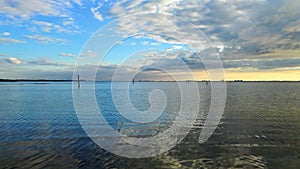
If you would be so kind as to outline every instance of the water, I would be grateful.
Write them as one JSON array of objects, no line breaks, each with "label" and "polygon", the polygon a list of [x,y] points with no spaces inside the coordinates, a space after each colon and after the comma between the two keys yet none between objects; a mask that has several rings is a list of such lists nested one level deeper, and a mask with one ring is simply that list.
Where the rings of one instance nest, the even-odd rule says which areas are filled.
[{"label": "water", "polygon": [[[228,83],[227,99],[225,111],[218,127],[213,136],[205,144],[199,144],[198,139],[210,102],[210,86],[203,83],[199,83],[201,98],[199,114],[205,114],[199,116],[194,127],[181,143],[169,151],[159,156],[141,159],[130,159],[114,155],[98,147],[85,133],[81,127],[75,113],[72,97],[72,83],[27,83],[19,82],[17,83],[0,83],[0,168],[291,168],[300,169],[300,83],[276,82],[260,83]],[[130,97],[137,108],[142,111],[149,109],[148,94],[153,88],[159,88],[166,92],[169,101],[165,113],[158,119],[152,123],[144,124],[133,123],[119,115],[113,105],[109,94],[110,88],[110,83],[96,83],[96,94],[97,102],[103,109],[105,117],[109,124],[118,131],[131,136],[146,137],[153,136],[160,130],[164,130],[169,127],[176,116],[176,112],[179,108],[180,99],[176,83],[159,83],[143,82],[134,84]],[[89,83],[83,83],[82,86],[89,86]],[[84,87],[78,90],[83,91]]]}]

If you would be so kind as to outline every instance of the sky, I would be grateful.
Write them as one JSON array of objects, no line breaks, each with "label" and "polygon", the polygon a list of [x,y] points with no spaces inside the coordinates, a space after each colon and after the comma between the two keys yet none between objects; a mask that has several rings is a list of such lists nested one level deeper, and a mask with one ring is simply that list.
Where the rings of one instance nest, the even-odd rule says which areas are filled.
[{"label": "sky", "polygon": [[300,0],[174,0],[132,0],[128,1],[124,0],[115,1],[103,0],[0,0],[0,79],[73,79],[75,74],[80,74],[83,79],[110,80],[127,80],[134,73],[140,80],[172,80],[176,79],[185,80],[233,80],[237,79],[248,80],[300,80]]}]

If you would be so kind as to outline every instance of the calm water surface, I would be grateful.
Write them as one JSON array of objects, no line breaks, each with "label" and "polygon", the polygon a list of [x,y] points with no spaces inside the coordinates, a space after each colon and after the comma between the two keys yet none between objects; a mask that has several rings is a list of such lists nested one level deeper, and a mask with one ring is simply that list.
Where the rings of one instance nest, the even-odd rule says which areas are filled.
[{"label": "calm water surface", "polygon": [[[0,168],[279,168],[300,169],[300,83],[277,82],[259,83],[227,83],[227,99],[225,111],[218,127],[213,136],[205,144],[198,144],[198,139],[210,102],[210,86],[199,82],[199,87],[201,96],[199,116],[192,130],[181,143],[169,151],[156,157],[140,159],[128,159],[114,155],[98,147],[85,133],[81,127],[75,113],[72,97],[72,83],[31,83],[20,82],[16,83],[0,83]],[[160,118],[148,124],[137,124],[123,118],[117,111],[113,104],[110,94],[110,82],[96,83],[95,89],[97,101],[110,125],[118,131],[131,136],[146,137],[156,135],[158,131],[167,129],[172,123],[180,106],[180,95],[176,83],[158,83],[148,82],[136,83],[131,87],[130,98],[137,109],[143,111],[149,109],[148,95],[151,90],[158,88],[165,91],[168,101],[167,108]],[[90,83],[83,83],[80,92],[84,92],[84,87],[89,87]],[[124,89],[120,88],[120,93]]]}]

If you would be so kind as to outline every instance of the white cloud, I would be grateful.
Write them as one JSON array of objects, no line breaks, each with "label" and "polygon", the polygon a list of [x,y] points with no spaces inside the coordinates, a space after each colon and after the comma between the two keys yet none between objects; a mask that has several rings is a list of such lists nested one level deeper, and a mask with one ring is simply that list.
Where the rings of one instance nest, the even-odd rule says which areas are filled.
[{"label": "white cloud", "polygon": [[101,14],[93,8],[91,8],[91,12],[93,13],[95,19],[100,20],[98,21],[103,21],[103,18]]},{"label": "white cloud", "polygon": [[173,46],[169,48],[168,47],[167,52],[170,52],[182,49],[184,47],[180,46]]},{"label": "white cloud", "polygon": [[67,18],[64,22],[63,20],[62,25],[55,24],[50,22],[40,21],[36,21],[35,19],[32,23],[38,26],[42,31],[47,32],[56,31],[58,33],[77,33],[79,32],[75,29],[79,28],[75,25],[74,20],[71,16],[70,18]]},{"label": "white cloud", "polygon": [[45,16],[59,16],[66,13],[66,12],[65,8],[70,7],[70,6],[69,2],[60,1],[52,0],[25,0],[27,1],[19,0],[13,0],[15,1],[7,0],[4,0],[0,1],[0,9],[1,13],[4,13],[8,15],[8,17],[13,18],[19,18],[28,19],[34,15],[37,14]]},{"label": "white cloud", "polygon": [[0,43],[5,43],[3,44],[10,43],[26,43],[24,41],[16,39],[10,38],[0,38]]},{"label": "white cloud", "polygon": [[58,55],[63,56],[70,57],[74,57],[75,55],[74,54],[66,53],[61,53]]},{"label": "white cloud", "polygon": [[103,6],[101,5],[104,5],[99,2],[97,7],[93,8],[90,9],[93,14],[94,18],[100,21],[103,21],[103,18],[99,11],[99,9]]},{"label": "white cloud", "polygon": [[47,27],[51,27],[54,25],[52,23],[43,21],[33,21],[34,24]]},{"label": "white cloud", "polygon": [[82,0],[73,0],[74,3],[80,6],[82,6],[84,4],[80,1]]},{"label": "white cloud", "polygon": [[[68,33],[78,33],[78,26],[76,25],[72,16],[73,13],[71,9],[76,5],[83,6],[81,0],[25,0],[27,1],[21,0],[0,0],[0,12],[1,18],[3,15],[3,25],[13,24],[17,24],[21,25],[25,22],[30,22],[32,17],[39,15],[49,17],[57,17],[56,21],[60,21],[56,23],[58,24],[53,24],[48,22],[42,21],[34,21],[33,23],[37,25],[42,31],[46,32],[50,32],[53,30],[57,30],[57,32]],[[29,29],[37,29],[33,27]]]},{"label": "white cloud", "polygon": [[[205,10],[208,9],[205,5],[205,1],[169,1],[165,0],[159,1],[144,1],[139,0],[135,1],[122,1],[117,3],[111,8],[110,12],[114,15],[118,17],[120,21],[119,23],[120,29],[119,27],[120,32],[126,36],[132,35],[138,33],[147,32],[151,33],[144,36],[161,42],[177,44],[187,44],[194,48],[202,48],[210,44],[205,44],[199,45],[199,41],[200,43],[206,40],[196,35],[201,34],[198,28],[200,27],[205,28],[210,26],[203,25],[205,16]],[[182,20],[193,21],[190,25],[185,24]],[[153,13],[146,15],[135,15],[138,13]],[[190,26],[194,23],[194,27]],[[128,17],[122,18],[127,15]],[[158,12],[158,15],[154,14]],[[170,15],[176,15],[173,17]]]},{"label": "white cloud", "polygon": [[10,32],[4,32],[3,31],[2,36],[10,36]]},{"label": "white cloud", "polygon": [[52,43],[66,43],[66,40],[59,38],[52,37],[39,35],[24,35],[25,38],[35,40],[39,42],[40,43],[47,43],[45,44]]},{"label": "white cloud", "polygon": [[287,25],[283,28],[285,32],[289,33],[296,32],[300,32],[300,19],[294,22],[292,22]]},{"label": "white cloud", "polygon": [[7,57],[9,58],[5,59],[6,62],[12,64],[21,64],[22,62],[22,61],[16,58],[12,57]]},{"label": "white cloud", "polygon": [[142,41],[141,43],[142,45],[146,45],[157,46],[161,44],[156,42]]},{"label": "white cloud", "polygon": [[76,20],[72,17],[69,17],[65,19],[62,24],[64,26],[71,26],[76,28],[77,26],[76,24],[75,26],[74,20]]},{"label": "white cloud", "polygon": [[84,57],[86,56],[89,57],[93,57],[97,56],[97,53],[96,53],[91,50],[87,50],[89,51],[83,52],[79,55]]}]

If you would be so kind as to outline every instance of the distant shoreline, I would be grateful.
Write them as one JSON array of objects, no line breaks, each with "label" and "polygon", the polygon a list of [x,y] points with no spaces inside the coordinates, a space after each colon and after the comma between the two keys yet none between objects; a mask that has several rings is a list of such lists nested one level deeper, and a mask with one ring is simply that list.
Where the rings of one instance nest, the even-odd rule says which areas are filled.
[{"label": "distant shoreline", "polygon": [[0,82],[71,82],[74,80],[55,80],[39,79],[0,79]]},{"label": "distant shoreline", "polygon": [[[40,79],[0,79],[0,82],[71,82],[76,81],[77,83],[77,80],[58,80]],[[300,80],[298,81],[292,81],[282,80],[284,81],[277,80],[259,81],[249,81],[237,80],[219,81],[209,81],[205,80],[197,81],[186,80],[184,81],[177,81],[180,82],[201,82],[205,83],[214,82],[226,82],[226,83],[230,82],[237,83],[254,82],[300,82]],[[176,82],[174,81],[156,81],[148,80],[145,80],[141,81],[136,81],[136,83],[141,82]],[[88,80],[80,80],[83,82],[94,82],[94,81]],[[95,81],[96,82],[113,82],[111,81]],[[118,82],[129,82],[127,81],[115,81]]]}]

